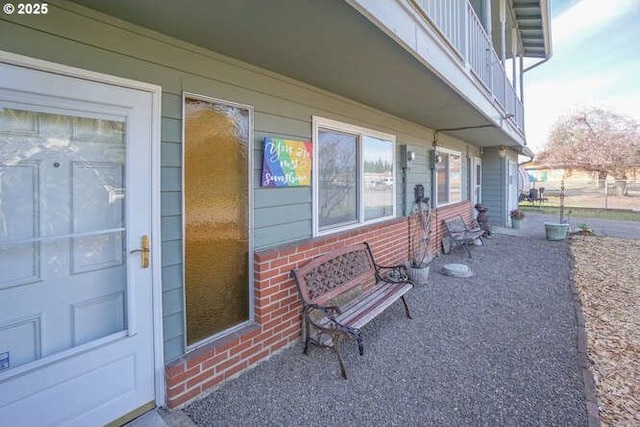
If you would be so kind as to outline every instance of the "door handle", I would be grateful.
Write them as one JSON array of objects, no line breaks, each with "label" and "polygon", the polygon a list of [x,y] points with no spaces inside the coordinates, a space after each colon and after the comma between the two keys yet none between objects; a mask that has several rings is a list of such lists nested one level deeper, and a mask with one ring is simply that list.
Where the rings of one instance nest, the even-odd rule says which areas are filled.
[{"label": "door handle", "polygon": [[141,236],[141,248],[131,250],[129,254],[140,252],[141,262],[141,268],[148,268],[149,266],[150,251],[149,238],[148,234]]}]

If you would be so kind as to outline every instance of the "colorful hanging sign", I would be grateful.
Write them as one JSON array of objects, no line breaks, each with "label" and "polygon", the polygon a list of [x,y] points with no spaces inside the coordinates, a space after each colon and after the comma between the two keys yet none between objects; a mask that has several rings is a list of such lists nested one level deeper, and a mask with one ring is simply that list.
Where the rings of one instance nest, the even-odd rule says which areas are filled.
[{"label": "colorful hanging sign", "polygon": [[277,138],[267,137],[264,139],[263,162],[261,184],[262,187],[275,187],[306,186],[310,185],[312,158],[312,143],[299,141],[288,140]]}]

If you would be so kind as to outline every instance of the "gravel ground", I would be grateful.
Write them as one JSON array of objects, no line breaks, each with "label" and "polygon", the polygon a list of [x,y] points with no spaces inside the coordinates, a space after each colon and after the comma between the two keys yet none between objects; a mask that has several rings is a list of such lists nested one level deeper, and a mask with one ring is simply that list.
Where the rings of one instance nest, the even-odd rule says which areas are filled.
[{"label": "gravel ground", "polygon": [[640,240],[625,240],[621,239],[575,236],[572,240],[571,248],[574,259],[574,278],[579,294],[585,318],[588,352],[596,387],[600,413],[603,424],[614,426],[640,426],[640,314],[638,308],[640,304]]},{"label": "gravel ground", "polygon": [[[303,356],[300,342],[183,409],[199,426],[244,425],[330,426],[335,425],[471,425],[475,426],[588,425],[585,389],[577,358],[578,330],[570,283],[571,263],[568,242],[548,242],[544,238],[495,235],[485,246],[472,248],[473,259],[468,259],[462,247],[431,262],[430,284],[413,289],[407,296],[414,318],[407,320],[401,303],[397,303],[363,329],[366,355],[359,357],[356,344],[343,345],[343,350],[350,378],[342,380],[334,353],[312,346],[309,356]],[[476,274],[470,278],[443,277],[436,271],[443,265],[451,262],[468,264]]]}]

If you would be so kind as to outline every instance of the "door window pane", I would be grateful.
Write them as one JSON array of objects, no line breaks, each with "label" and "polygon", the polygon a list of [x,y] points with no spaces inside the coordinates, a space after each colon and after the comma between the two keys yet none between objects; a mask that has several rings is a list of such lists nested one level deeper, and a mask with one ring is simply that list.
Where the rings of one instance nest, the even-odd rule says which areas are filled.
[{"label": "door window pane", "polygon": [[0,370],[19,366],[124,330],[126,322],[125,200],[125,122],[118,120],[104,120],[5,108],[0,108],[0,351],[3,362]]},{"label": "door window pane", "polygon": [[462,190],[462,168],[461,155],[451,154],[449,156],[449,198],[450,202],[457,202],[461,200]]},{"label": "door window pane", "polygon": [[438,204],[445,204],[449,202],[449,154],[439,154],[439,161],[437,164],[437,198]]}]

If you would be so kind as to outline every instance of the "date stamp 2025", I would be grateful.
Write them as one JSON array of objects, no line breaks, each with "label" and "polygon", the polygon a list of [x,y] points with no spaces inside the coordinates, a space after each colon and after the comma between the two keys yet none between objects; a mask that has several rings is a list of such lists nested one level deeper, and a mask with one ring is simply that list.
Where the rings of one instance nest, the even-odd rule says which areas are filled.
[{"label": "date stamp 2025", "polygon": [[19,3],[15,4],[11,3],[5,3],[3,7],[3,12],[8,15],[13,15],[14,13],[17,15],[46,15],[49,11],[49,7],[48,3]]}]

